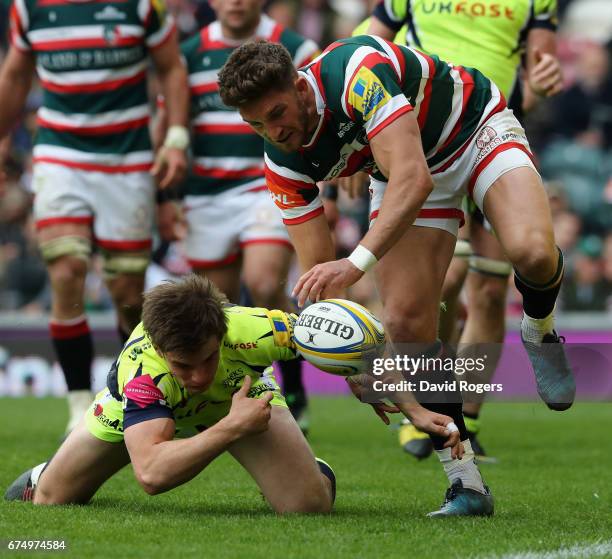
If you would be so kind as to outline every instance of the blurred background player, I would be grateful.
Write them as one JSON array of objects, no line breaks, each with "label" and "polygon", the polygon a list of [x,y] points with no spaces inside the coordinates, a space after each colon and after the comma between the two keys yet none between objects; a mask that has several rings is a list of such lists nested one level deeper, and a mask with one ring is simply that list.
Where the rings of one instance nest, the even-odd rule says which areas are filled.
[{"label": "blurred background player", "polygon": [[[299,67],[311,61],[320,52],[316,44],[279,24],[262,12],[263,0],[213,0],[209,3],[216,13],[218,19],[181,44],[181,49],[188,68],[191,95],[192,165],[187,179],[182,187],[183,210],[187,224],[186,251],[188,261],[194,271],[207,276],[234,303],[239,302],[241,279],[253,305],[269,308],[292,309],[286,292],[287,277],[293,250],[279,211],[271,199],[265,184],[263,158],[263,142],[242,119],[235,109],[224,106],[218,94],[217,73],[236,47],[255,37],[283,44],[291,53],[295,66]],[[301,361],[295,360],[278,363],[282,373],[284,391],[289,407],[303,429],[307,432],[306,397],[301,378]],[[161,130],[158,135],[164,135],[164,109],[159,120]]]},{"label": "blurred background player", "polygon": [[[94,241],[103,256],[105,278],[117,312],[120,335],[124,341],[140,319],[144,272],[149,262],[154,206],[154,174],[163,188],[182,179],[186,166],[187,128],[187,76],[180,59],[173,21],[166,14],[163,0],[143,0],[49,3],[30,3],[16,0],[11,7],[11,47],[0,72],[0,139],[6,136],[20,117],[36,69],[44,93],[38,116],[38,133],[33,153],[34,167],[33,186],[35,193],[34,211],[40,251],[46,263],[52,290],[50,325],[51,339],[67,383],[70,414],[67,432],[74,427],[91,402],[91,370],[94,347],[83,304],[84,283]],[[154,167],[149,132],[149,106],[146,75],[150,57],[168,102],[168,134]]]},{"label": "blurred background player", "polygon": [[[542,97],[550,97],[562,90],[562,75],[556,55],[556,0],[482,0],[458,3],[452,11],[434,3],[432,10],[426,3],[407,0],[392,0],[378,2],[369,21],[364,22],[355,33],[362,31],[407,44],[429,54],[435,54],[454,64],[475,67],[496,83],[508,101],[508,105],[519,119]],[[501,354],[501,348],[505,335],[505,309],[508,281],[512,268],[484,216],[473,203],[468,202],[470,219],[461,239],[457,243],[454,257],[446,276],[442,297],[447,309],[441,313],[440,336],[443,342],[459,344],[458,351],[464,358],[480,344],[486,344],[487,366],[486,371],[465,376],[467,382],[490,383]],[[429,456],[433,450],[431,439],[406,421],[399,428],[399,441],[404,450],[420,459]],[[480,426],[479,416],[484,397],[480,398],[473,393],[464,395],[464,417],[475,454],[482,459],[485,452],[477,437]],[[467,316],[461,336],[456,331],[459,296],[467,274]]]}]

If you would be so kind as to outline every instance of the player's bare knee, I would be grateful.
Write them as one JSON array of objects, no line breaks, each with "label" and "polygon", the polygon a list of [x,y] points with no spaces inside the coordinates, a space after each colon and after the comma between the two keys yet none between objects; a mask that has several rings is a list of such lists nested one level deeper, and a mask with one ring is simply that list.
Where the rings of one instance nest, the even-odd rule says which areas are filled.
[{"label": "player's bare knee", "polygon": [[418,312],[414,309],[398,307],[393,306],[393,308],[385,308],[383,313],[384,319],[385,330],[389,339],[398,342],[404,342],[421,341],[432,336],[435,338],[436,325],[435,318],[427,316],[425,313]]},{"label": "player's bare knee", "polygon": [[55,285],[66,290],[72,290],[78,283],[82,282],[86,275],[88,266],[87,261],[81,258],[69,255],[64,255],[55,259],[47,265],[51,281]]},{"label": "player's bare knee", "polygon": [[483,276],[479,282],[477,292],[470,304],[473,309],[477,312],[489,317],[492,313],[503,314],[505,308],[507,289],[507,278],[500,278],[487,276]]},{"label": "player's bare knee", "polygon": [[542,271],[550,269],[553,274],[557,262],[558,256],[553,237],[544,232],[535,230],[524,231],[520,236],[519,242],[515,242],[513,247],[507,247],[507,254],[514,268],[518,270],[520,274],[526,277],[536,276],[540,275]]},{"label": "player's bare knee", "polygon": [[283,502],[273,506],[276,513],[281,514],[323,514],[331,512],[333,505],[331,491],[327,491],[323,485],[319,490],[306,492],[295,499],[288,499]]},{"label": "player's bare knee", "polygon": [[268,308],[277,308],[279,299],[283,296],[283,286],[281,281],[276,277],[272,275],[261,274],[251,275],[245,275],[245,283],[256,306]]}]

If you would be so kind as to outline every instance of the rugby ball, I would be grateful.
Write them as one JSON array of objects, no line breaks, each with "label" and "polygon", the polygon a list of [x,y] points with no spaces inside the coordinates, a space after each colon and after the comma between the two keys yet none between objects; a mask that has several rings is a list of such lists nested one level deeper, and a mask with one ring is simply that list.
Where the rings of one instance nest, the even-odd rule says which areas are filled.
[{"label": "rugby ball", "polygon": [[381,351],[385,340],[384,328],[381,322],[362,305],[343,299],[326,299],[310,305],[300,313],[294,327],[294,340],[300,354],[309,362],[319,369],[332,374],[346,376],[365,372],[370,357]]}]

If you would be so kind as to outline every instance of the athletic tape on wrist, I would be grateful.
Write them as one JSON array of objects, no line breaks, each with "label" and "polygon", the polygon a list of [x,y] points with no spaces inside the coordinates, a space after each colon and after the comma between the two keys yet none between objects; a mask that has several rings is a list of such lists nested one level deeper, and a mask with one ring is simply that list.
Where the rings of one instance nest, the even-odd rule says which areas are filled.
[{"label": "athletic tape on wrist", "polygon": [[375,255],[371,252],[365,247],[363,245],[359,244],[349,256],[348,259],[351,263],[361,271],[366,272],[374,266],[378,261]]},{"label": "athletic tape on wrist", "polygon": [[169,126],[164,142],[163,146],[167,148],[174,148],[184,150],[189,146],[189,133],[186,127],[177,125]]}]

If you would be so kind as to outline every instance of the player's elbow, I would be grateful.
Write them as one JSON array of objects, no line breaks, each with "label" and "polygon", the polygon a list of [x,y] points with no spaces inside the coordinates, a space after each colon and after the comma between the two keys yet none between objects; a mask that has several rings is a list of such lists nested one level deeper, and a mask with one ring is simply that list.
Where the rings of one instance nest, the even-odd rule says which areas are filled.
[{"label": "player's elbow", "polygon": [[168,490],[166,482],[161,476],[153,472],[145,471],[136,471],[136,478],[139,484],[148,495],[157,495]]}]

